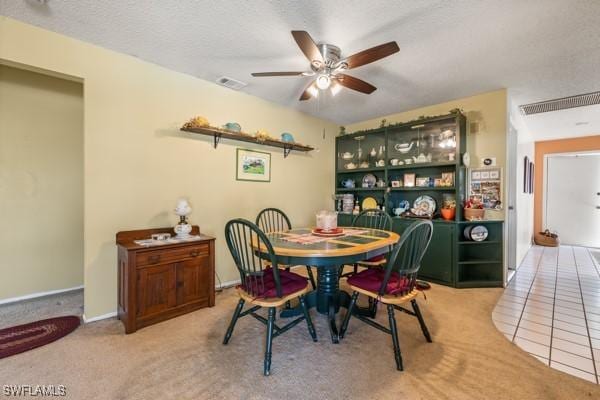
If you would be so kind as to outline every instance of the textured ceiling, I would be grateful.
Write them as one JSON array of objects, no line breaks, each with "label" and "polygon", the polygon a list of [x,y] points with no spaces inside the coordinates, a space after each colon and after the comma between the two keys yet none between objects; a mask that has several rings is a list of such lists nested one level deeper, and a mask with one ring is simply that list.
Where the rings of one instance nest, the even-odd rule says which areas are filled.
[{"label": "textured ceiling", "polygon": [[[600,90],[600,0],[458,0],[450,1],[376,0],[230,1],[196,0],[45,0],[0,0],[0,13],[7,16],[211,81],[223,75],[247,82],[244,92],[342,124],[350,123],[501,88],[509,88],[513,102],[520,104]],[[369,96],[343,89],[336,97],[321,96],[316,100],[299,103],[298,98],[310,78],[300,77],[252,78],[250,72],[306,70],[309,65],[290,35],[290,30],[306,30],[318,41],[336,44],[347,55],[392,40],[397,41],[401,49],[399,53],[375,63],[352,70],[352,74],[375,85],[379,89]],[[551,123],[536,123],[534,129],[545,131],[555,129]],[[600,128],[600,122],[586,125],[588,130]]]}]

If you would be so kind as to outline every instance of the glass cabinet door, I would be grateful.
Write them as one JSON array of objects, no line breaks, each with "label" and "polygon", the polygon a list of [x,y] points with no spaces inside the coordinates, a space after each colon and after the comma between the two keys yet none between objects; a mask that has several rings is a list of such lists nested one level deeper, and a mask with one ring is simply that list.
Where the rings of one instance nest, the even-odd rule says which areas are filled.
[{"label": "glass cabinet door", "polygon": [[385,143],[385,131],[368,133],[364,135],[354,135],[343,137],[338,140],[337,158],[337,170],[341,172],[344,171],[350,171],[360,169],[384,168],[386,163],[385,156],[386,152]]}]

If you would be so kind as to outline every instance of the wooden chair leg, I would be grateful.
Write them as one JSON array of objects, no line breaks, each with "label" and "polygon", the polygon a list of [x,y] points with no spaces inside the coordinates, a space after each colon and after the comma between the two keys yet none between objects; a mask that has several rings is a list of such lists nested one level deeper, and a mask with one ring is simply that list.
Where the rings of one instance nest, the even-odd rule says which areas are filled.
[{"label": "wooden chair leg", "polygon": [[430,334],[424,320],[419,307],[417,303],[416,299],[414,299],[410,301],[414,312],[418,320],[423,333],[427,341],[427,342],[431,343],[432,341]]},{"label": "wooden chair leg", "polygon": [[387,306],[390,328],[394,350],[395,359],[397,368],[399,371],[403,371],[403,365],[400,347],[399,343],[398,336],[397,328],[394,313],[394,309],[393,305],[389,304]]},{"label": "wooden chair leg", "polygon": [[344,336],[346,331],[354,308],[359,294],[357,291],[354,291],[349,305],[340,330],[339,337],[341,340]]},{"label": "wooden chair leg", "polygon": [[266,337],[266,346],[264,362],[264,375],[267,376],[270,374],[271,361],[272,351],[272,344],[274,325],[276,308],[271,306],[268,310],[267,330]]},{"label": "wooden chair leg", "polygon": [[223,343],[225,345],[227,345],[230,339],[237,321],[242,310],[244,305],[245,301],[244,299],[240,299],[237,305],[230,323],[224,338]]},{"label": "wooden chair leg", "polygon": [[317,342],[317,336],[316,331],[313,324],[304,296],[300,296],[299,301],[303,311],[307,324],[308,330],[314,342]]},{"label": "wooden chair leg", "polygon": [[316,289],[316,285],[312,269],[312,267],[308,265],[306,267],[309,279],[312,286],[313,290]]},{"label": "wooden chair leg", "polygon": [[353,273],[355,276],[358,272],[358,265],[359,264],[355,263],[353,269]]},{"label": "wooden chair leg", "polygon": [[374,319],[375,318],[376,318],[377,313],[377,309],[378,301],[377,300],[370,297],[368,298],[369,306],[370,317]]}]

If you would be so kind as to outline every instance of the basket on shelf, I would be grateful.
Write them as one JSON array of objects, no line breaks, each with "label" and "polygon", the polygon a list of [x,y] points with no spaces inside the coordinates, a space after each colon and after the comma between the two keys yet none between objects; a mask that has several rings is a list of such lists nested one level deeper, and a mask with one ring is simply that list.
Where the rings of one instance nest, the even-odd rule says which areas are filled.
[{"label": "basket on shelf", "polygon": [[465,220],[471,221],[482,220],[484,216],[485,211],[484,209],[472,208],[464,208],[464,216]]},{"label": "basket on shelf", "polygon": [[534,241],[536,245],[551,247],[559,247],[559,241],[558,234],[552,233],[547,229],[543,232],[539,232],[534,234]]}]

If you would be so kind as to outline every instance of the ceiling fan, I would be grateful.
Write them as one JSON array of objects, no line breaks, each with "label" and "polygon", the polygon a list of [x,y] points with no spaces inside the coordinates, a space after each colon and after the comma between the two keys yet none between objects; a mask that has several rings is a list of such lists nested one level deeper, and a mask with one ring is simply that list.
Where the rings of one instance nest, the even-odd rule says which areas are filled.
[{"label": "ceiling fan", "polygon": [[301,50],[310,62],[311,71],[289,72],[269,72],[251,73],[255,77],[290,76],[316,76],[302,93],[300,100],[307,100],[318,95],[319,90],[331,89],[335,96],[342,86],[362,93],[369,94],[376,90],[374,86],[362,80],[344,73],[344,71],[362,66],[373,62],[393,54],[399,51],[399,47],[395,41],[389,42],[354,54],[348,57],[341,58],[341,51],[339,47],[329,44],[316,44],[306,31],[291,31],[293,37]]}]

